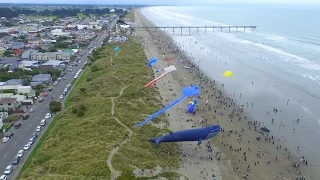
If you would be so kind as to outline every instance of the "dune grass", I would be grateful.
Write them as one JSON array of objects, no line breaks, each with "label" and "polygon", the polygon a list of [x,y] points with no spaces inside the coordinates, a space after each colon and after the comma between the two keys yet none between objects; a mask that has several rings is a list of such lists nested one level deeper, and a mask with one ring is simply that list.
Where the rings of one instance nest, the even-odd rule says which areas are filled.
[{"label": "dune grass", "polygon": [[[37,145],[22,169],[18,179],[110,179],[110,170],[108,169],[106,161],[110,152],[116,143],[121,143],[128,132],[112,118],[111,111],[111,97],[119,95],[122,85],[112,74],[115,70],[110,63],[110,58],[112,57],[117,70],[115,73],[127,86],[122,96],[116,100],[115,113],[120,120],[131,128],[134,132],[133,136],[125,145],[120,147],[118,152],[113,158],[112,162],[115,169],[122,171],[122,176],[118,179],[133,179],[132,174],[133,166],[145,169],[160,166],[164,168],[168,168],[177,167],[178,163],[177,148],[177,144],[162,144],[160,148],[155,148],[154,145],[146,141],[151,137],[156,136],[167,131],[148,125],[138,128],[133,127],[134,124],[143,120],[148,116],[163,106],[160,101],[159,94],[155,88],[150,88],[138,94],[138,92],[144,84],[153,78],[153,74],[151,70],[146,67],[146,58],[141,47],[130,39],[130,41],[118,45],[121,49],[116,57],[113,49],[115,45],[106,45],[94,52],[92,58],[92,62],[83,73],[67,99],[65,111],[55,118],[46,132]],[[163,177],[167,176],[174,177],[175,175],[164,173]],[[161,116],[155,121],[166,121]]]}]

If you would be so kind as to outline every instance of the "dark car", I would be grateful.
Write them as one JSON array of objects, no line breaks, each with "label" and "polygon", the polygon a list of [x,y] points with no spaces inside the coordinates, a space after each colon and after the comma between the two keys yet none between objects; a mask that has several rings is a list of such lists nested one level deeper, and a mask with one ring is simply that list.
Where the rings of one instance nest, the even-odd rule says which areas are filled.
[{"label": "dark car", "polygon": [[22,119],[25,120],[29,118],[29,115],[22,115]]},{"label": "dark car", "polygon": [[22,125],[23,124],[19,123],[15,125],[15,129],[17,129],[21,127]]},{"label": "dark car", "polygon": [[51,87],[47,89],[50,91],[52,91],[54,89]]},{"label": "dark car", "polygon": [[7,137],[11,138],[14,134],[13,132],[8,132],[4,135]]},{"label": "dark car", "polygon": [[37,133],[33,133],[31,137],[31,138],[35,139],[39,136],[38,135]]},{"label": "dark car", "polygon": [[20,159],[20,157],[19,156],[15,156],[12,161],[12,165],[17,165],[19,163]]},{"label": "dark car", "polygon": [[264,127],[261,127],[261,131],[268,132],[270,132],[269,127],[268,129],[265,125]]}]

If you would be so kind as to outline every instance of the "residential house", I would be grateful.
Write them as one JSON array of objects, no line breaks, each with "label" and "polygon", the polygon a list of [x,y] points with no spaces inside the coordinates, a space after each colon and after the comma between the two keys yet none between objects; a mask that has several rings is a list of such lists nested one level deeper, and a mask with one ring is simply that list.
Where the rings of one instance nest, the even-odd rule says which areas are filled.
[{"label": "residential house", "polygon": [[21,104],[18,100],[17,102],[17,98],[2,98],[4,99],[0,99],[0,111],[4,111],[2,112],[6,111],[7,112],[12,111],[16,111]]},{"label": "residential house", "polygon": [[56,60],[56,53],[31,53],[31,60],[44,61],[52,60]]},{"label": "residential house", "polygon": [[18,49],[23,49],[25,47],[23,42],[13,42],[11,45],[11,47],[13,50]]},{"label": "residential house", "polygon": [[42,44],[42,40],[38,39],[31,39],[33,40],[29,40],[28,43],[30,46],[41,46]]},{"label": "residential house", "polygon": [[5,43],[9,43],[13,38],[12,36],[5,36],[1,38],[1,41]]},{"label": "residential house", "polygon": [[51,75],[49,74],[37,74],[39,75],[34,75],[32,78],[32,82],[41,82],[45,84],[50,84],[52,80]]},{"label": "residential house", "polygon": [[11,79],[7,81],[6,80],[5,86],[18,85],[22,85],[23,80],[21,79]]},{"label": "residential house", "polygon": [[22,53],[21,58],[23,60],[30,60],[30,54],[33,53],[37,53],[38,51],[39,50],[29,49],[27,50],[26,50]]},{"label": "residential house", "polygon": [[0,112],[0,119],[3,119],[1,120],[6,119],[8,118],[8,113],[6,112]]},{"label": "residential house", "polygon": [[25,50],[21,49],[16,49],[11,52],[17,56],[20,56],[23,52]]},{"label": "residential house", "polygon": [[27,69],[38,68],[39,66],[39,61],[34,61],[22,60],[21,62],[20,60],[19,68],[23,69]]},{"label": "residential house", "polygon": [[9,72],[10,73],[14,72],[15,69],[18,69],[19,65],[20,64],[16,61],[17,62],[13,62],[9,67],[8,73]]}]

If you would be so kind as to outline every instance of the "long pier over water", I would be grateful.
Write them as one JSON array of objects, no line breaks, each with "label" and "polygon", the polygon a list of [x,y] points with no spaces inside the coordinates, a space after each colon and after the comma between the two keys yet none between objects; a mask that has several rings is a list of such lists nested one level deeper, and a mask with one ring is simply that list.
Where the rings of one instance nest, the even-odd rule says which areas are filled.
[{"label": "long pier over water", "polygon": [[256,26],[178,26],[158,27],[140,27],[136,26],[138,27],[132,27],[132,29],[137,30],[155,30],[157,31],[158,29],[166,31],[166,29],[172,29],[173,34],[178,31],[180,30],[180,35],[184,34],[183,33],[183,30],[187,29],[188,31],[189,36],[191,32],[191,29],[197,29],[197,32],[202,29],[205,33],[208,31],[219,31],[224,32],[224,30],[226,30],[230,32],[231,30],[240,31],[245,31],[250,30],[248,31],[253,31],[258,27]]}]

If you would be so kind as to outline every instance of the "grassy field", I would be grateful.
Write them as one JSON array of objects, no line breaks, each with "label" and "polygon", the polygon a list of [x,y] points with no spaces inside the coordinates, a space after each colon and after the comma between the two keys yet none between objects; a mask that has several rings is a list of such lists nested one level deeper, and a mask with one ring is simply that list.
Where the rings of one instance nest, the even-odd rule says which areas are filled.
[{"label": "grassy field", "polygon": [[[115,73],[127,86],[121,98],[116,100],[115,112],[117,116],[121,121],[129,126],[134,132],[132,137],[125,146],[121,146],[118,152],[114,157],[112,162],[115,169],[122,171],[122,176],[118,179],[134,179],[131,174],[134,166],[145,169],[154,167],[158,165],[164,168],[168,168],[177,167],[178,163],[177,148],[177,144],[162,144],[161,147],[156,149],[147,139],[165,132],[167,130],[161,130],[149,125],[139,128],[133,128],[134,124],[143,120],[148,116],[163,106],[160,102],[159,94],[155,88],[150,88],[141,93],[137,93],[145,83],[153,79],[153,74],[151,70],[146,67],[146,58],[141,47],[131,40],[130,41],[119,45],[121,50],[116,57],[113,50],[114,46],[105,46],[94,52],[91,65],[84,71],[82,76],[76,83],[74,88],[66,101],[66,110],[53,120],[50,126],[33,151],[23,168],[18,179],[88,179],[92,180],[97,179],[110,179],[110,170],[108,169],[106,161],[110,151],[113,149],[115,144],[122,142],[125,136],[128,132],[113,119],[111,113],[111,103],[110,98],[119,95],[122,85],[112,74],[115,70],[110,64],[110,58],[113,57],[113,62],[117,70]],[[176,175],[173,173],[163,173],[157,176],[167,177],[172,180]],[[156,121],[164,121],[162,117],[154,119]]]},{"label": "grassy field", "polygon": [[25,18],[34,19],[55,19],[58,17],[51,15],[53,16],[48,16],[34,15],[27,15],[29,16],[25,16]]}]

